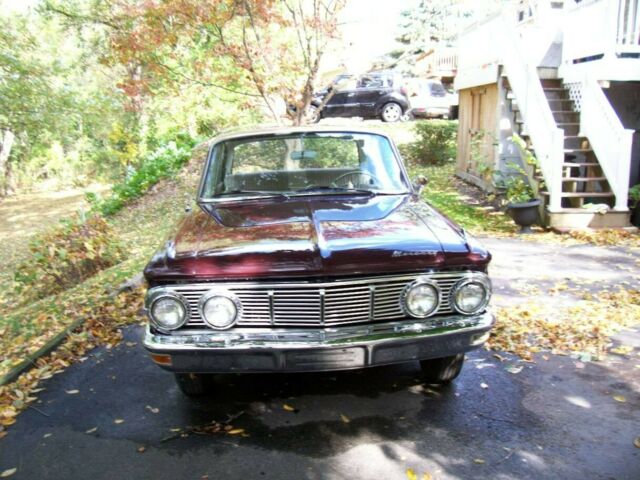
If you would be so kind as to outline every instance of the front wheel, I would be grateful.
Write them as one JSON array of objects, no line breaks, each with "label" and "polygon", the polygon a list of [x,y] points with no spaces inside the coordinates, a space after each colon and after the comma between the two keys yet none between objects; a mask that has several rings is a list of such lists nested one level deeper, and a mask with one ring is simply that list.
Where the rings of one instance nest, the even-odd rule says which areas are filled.
[{"label": "front wheel", "polygon": [[381,117],[382,121],[387,122],[395,122],[401,119],[403,112],[401,107],[398,103],[391,102],[384,105],[381,112]]},{"label": "front wheel", "polygon": [[310,105],[306,111],[304,119],[307,124],[312,124],[317,123],[319,122],[321,118],[321,114],[319,109],[315,106],[314,105]]},{"label": "front wheel", "polygon": [[456,355],[440,358],[419,361],[423,372],[422,376],[426,383],[439,384],[449,383],[459,375],[462,369],[464,362],[465,354],[458,354]]},{"label": "front wheel", "polygon": [[187,373],[176,373],[175,378],[177,385],[184,394],[190,397],[202,396],[208,392],[210,386],[209,377],[203,374]]}]

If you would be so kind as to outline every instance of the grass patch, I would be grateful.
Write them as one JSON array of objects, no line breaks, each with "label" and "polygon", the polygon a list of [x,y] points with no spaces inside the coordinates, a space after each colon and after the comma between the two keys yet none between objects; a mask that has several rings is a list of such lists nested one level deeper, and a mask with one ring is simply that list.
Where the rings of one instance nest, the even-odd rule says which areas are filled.
[{"label": "grass patch", "polygon": [[512,234],[517,230],[511,219],[502,212],[469,203],[472,199],[461,194],[457,186],[461,181],[455,177],[455,165],[450,163],[439,166],[413,166],[408,169],[412,178],[418,175],[424,175],[429,179],[429,183],[423,191],[422,197],[432,205],[467,230],[474,234]]},{"label": "grass patch", "polygon": [[[4,375],[14,366],[36,351],[59,332],[81,318],[91,318],[93,311],[101,305],[115,302],[107,293],[140,272],[153,253],[169,235],[177,221],[183,215],[186,200],[194,197],[203,154],[199,153],[180,173],[158,185],[147,195],[112,217],[110,221],[110,226],[127,254],[126,260],[98,273],[79,285],[16,308],[14,303],[4,302],[3,312],[0,316],[0,376]],[[110,314],[117,318],[120,313],[111,309]],[[124,319],[119,319],[119,323],[124,323]],[[133,316],[130,321],[138,320]]]}]

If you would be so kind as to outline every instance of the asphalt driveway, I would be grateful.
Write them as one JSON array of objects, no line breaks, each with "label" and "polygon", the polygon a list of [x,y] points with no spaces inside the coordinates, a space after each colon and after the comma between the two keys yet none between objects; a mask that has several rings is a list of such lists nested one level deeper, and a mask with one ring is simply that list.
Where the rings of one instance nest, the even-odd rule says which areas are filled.
[{"label": "asphalt driveway", "polygon": [[[640,450],[632,444],[640,434],[640,359],[637,348],[631,358],[612,356],[604,362],[584,363],[564,356],[536,355],[536,363],[524,363],[510,355],[479,351],[470,354],[460,379],[447,388],[421,384],[417,363],[342,373],[219,376],[216,382],[217,392],[202,400],[188,400],[177,390],[171,375],[158,369],[145,355],[140,344],[141,326],[127,328],[125,342],[113,350],[97,349],[85,360],[46,382],[37,402],[24,412],[0,444],[0,470],[18,468],[11,478],[40,479],[135,479],[270,478],[278,479],[407,478],[408,467],[420,478],[427,472],[434,478],[547,479],[640,479]],[[552,284],[563,270],[565,279],[587,274],[602,276],[604,282],[632,281],[638,273],[638,252],[591,247],[571,248],[507,240],[487,240],[496,260],[492,271],[499,303],[517,302],[523,295],[513,282]],[[230,433],[195,434],[214,420],[227,427]],[[640,347],[640,333],[631,330],[623,334],[626,344]],[[567,263],[558,266],[560,257]]]}]

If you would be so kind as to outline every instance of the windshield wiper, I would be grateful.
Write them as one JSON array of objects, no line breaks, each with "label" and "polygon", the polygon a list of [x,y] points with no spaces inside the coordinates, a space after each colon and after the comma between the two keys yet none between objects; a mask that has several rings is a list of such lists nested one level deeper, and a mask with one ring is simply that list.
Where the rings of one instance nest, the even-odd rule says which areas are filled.
[{"label": "windshield wiper", "polygon": [[299,189],[294,190],[292,193],[297,194],[303,193],[325,192],[329,193],[364,194],[372,196],[377,195],[374,191],[363,189],[344,187],[322,186],[315,185],[312,185]]},{"label": "windshield wiper", "polygon": [[236,189],[234,190],[226,191],[221,193],[221,195],[243,195],[241,194],[254,195],[266,196],[275,197],[284,197],[285,199],[289,199],[288,195],[282,192],[266,191],[256,190],[252,190]]}]

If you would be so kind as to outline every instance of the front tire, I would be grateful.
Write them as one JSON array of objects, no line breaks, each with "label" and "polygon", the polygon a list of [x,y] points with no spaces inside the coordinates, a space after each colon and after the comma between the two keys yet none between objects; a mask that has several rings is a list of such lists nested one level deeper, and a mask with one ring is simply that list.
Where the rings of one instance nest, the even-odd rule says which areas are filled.
[{"label": "front tire", "polygon": [[381,113],[381,120],[389,123],[396,122],[401,119],[403,115],[403,111],[401,106],[394,102],[389,102],[383,106]]},{"label": "front tire", "polygon": [[457,354],[457,355],[440,358],[419,361],[423,372],[422,376],[426,383],[439,384],[445,384],[454,380],[461,372],[464,362],[465,354]]},{"label": "front tire", "polygon": [[187,373],[175,373],[175,380],[182,393],[190,397],[195,397],[205,395],[209,390],[209,377],[203,374]]}]

